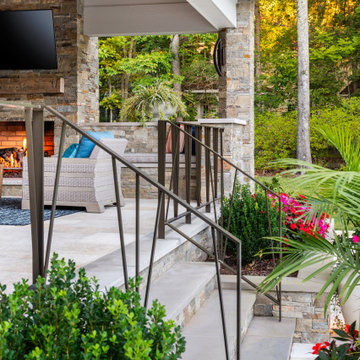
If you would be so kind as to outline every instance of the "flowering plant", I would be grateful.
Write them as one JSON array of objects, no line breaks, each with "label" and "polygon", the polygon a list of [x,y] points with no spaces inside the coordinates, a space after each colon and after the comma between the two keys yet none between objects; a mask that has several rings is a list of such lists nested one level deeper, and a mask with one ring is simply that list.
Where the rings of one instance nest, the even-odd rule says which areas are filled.
[{"label": "flowering plant", "polygon": [[[315,360],[344,360],[342,359],[351,360],[358,360],[360,356],[360,351],[359,332],[355,329],[356,323],[355,321],[353,324],[344,326],[346,328],[342,330],[338,329],[332,329],[338,335],[331,343],[327,342],[321,343],[317,343],[313,348],[313,354],[319,355]],[[340,340],[342,344],[338,346],[336,343],[336,340]]]},{"label": "flowering plant", "polygon": [[[308,276],[304,281],[308,281],[326,270],[333,269],[317,296],[327,293],[325,308],[325,313],[333,296],[337,291],[343,305],[349,298],[360,283],[360,235],[358,231],[349,236],[348,225],[352,224],[356,229],[360,229],[360,143],[354,138],[352,129],[325,128],[322,132],[326,139],[336,147],[344,160],[345,166],[341,172],[297,160],[288,160],[282,164],[287,167],[293,165],[298,167],[290,170],[286,174],[297,175],[301,172],[302,176],[294,176],[293,179],[298,188],[312,188],[315,197],[307,199],[311,205],[311,210],[316,214],[321,214],[325,212],[335,212],[340,216],[342,227],[342,234],[334,233],[333,239],[325,239],[324,237],[301,232],[297,234],[302,240],[278,238],[271,238],[281,244],[290,245],[286,248],[286,252],[273,272],[258,286],[261,292],[271,291],[283,278],[294,272],[308,267],[318,265],[317,269]],[[282,247],[276,247],[276,251],[280,252]]]},{"label": "flowering plant", "polygon": [[[286,234],[285,239],[289,236],[294,237],[294,233],[304,232],[310,235],[316,236],[321,235],[324,239],[329,229],[329,215],[324,213],[318,218],[312,213],[311,205],[307,201],[306,197],[302,195],[298,195],[298,198],[292,197],[285,193],[281,193],[280,199],[282,206],[282,210],[286,217],[285,220],[285,226],[292,231],[292,234]],[[270,194],[268,195],[272,200],[271,206],[273,207],[278,206],[277,199],[274,195]]]}]

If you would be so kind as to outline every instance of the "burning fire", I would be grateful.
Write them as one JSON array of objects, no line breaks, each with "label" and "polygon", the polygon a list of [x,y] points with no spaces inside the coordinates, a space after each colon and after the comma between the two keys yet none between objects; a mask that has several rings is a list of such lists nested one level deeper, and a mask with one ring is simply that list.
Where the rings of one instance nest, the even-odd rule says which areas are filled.
[{"label": "burning fire", "polygon": [[12,148],[6,149],[0,149],[0,151],[4,150],[4,152],[2,156],[0,154],[0,163],[4,164],[4,169],[6,170],[17,169],[21,169],[22,167],[22,161],[24,156],[26,156],[27,150],[27,145],[26,138],[24,138],[23,141],[23,147],[20,149]]}]

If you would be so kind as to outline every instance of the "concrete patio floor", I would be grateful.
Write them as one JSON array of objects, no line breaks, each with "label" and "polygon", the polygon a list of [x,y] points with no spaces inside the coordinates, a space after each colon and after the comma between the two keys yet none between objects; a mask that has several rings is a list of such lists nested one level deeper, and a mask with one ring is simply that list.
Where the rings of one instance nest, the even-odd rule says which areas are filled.
[{"label": "concrete patio floor", "polygon": [[[116,207],[107,207],[105,213],[97,214],[81,212],[55,219],[52,252],[56,252],[62,258],[75,260],[77,267],[82,267],[120,248]],[[13,283],[19,281],[23,278],[31,280],[31,226],[0,226],[0,284],[6,284],[10,292]],[[141,238],[152,233],[156,214],[157,200],[146,200],[141,200],[140,226]],[[126,199],[126,205],[122,209],[126,245],[135,240],[135,199]],[[45,243],[47,240],[49,221],[45,221]]]}]

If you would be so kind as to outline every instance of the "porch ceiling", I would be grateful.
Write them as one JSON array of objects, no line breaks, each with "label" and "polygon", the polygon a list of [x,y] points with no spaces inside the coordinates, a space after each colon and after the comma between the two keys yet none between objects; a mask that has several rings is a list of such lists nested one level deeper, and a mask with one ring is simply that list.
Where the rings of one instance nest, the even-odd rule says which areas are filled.
[{"label": "porch ceiling", "polygon": [[236,4],[237,0],[85,0],[84,17],[84,34],[91,36],[138,35],[155,34],[190,33],[200,33],[215,32],[223,28],[234,27],[236,24]]}]

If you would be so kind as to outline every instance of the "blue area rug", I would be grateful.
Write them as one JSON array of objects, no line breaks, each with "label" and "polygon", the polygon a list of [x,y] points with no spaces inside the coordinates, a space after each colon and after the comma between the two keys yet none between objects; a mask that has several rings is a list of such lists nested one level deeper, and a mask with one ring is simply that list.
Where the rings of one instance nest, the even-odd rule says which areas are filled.
[{"label": "blue area rug", "polygon": [[[31,224],[30,215],[30,211],[21,209],[21,198],[2,198],[0,205],[0,225],[23,226]],[[55,217],[60,217],[73,214],[84,210],[80,208],[69,208],[57,207]],[[47,207],[44,211],[44,220],[49,220],[51,213],[51,209]]]}]

